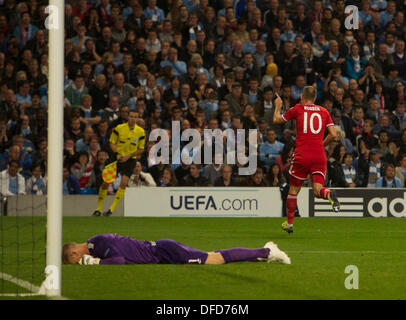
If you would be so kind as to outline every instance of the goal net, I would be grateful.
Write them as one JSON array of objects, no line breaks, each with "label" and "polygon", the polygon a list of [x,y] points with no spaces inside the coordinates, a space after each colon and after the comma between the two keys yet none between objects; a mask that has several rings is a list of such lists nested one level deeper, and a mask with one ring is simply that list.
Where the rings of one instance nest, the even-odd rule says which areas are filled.
[{"label": "goal net", "polygon": [[0,197],[0,297],[25,296],[36,295],[40,294],[40,287],[45,278],[44,274],[46,259],[46,196],[19,195],[10,197]]}]

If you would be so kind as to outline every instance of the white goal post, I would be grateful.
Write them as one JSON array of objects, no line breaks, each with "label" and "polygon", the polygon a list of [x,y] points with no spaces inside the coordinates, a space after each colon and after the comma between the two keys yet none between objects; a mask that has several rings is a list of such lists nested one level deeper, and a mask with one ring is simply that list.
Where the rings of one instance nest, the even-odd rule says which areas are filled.
[{"label": "white goal post", "polygon": [[46,270],[45,268],[46,279],[42,286],[45,290],[46,295],[51,296],[61,296],[61,268],[62,260],[61,256],[62,248],[62,200],[63,148],[63,125],[64,103],[64,40],[65,36],[64,21],[64,0],[50,0],[47,9],[49,15],[46,20],[45,25],[49,31],[49,51],[48,102],[48,179],[47,202],[46,257]]}]

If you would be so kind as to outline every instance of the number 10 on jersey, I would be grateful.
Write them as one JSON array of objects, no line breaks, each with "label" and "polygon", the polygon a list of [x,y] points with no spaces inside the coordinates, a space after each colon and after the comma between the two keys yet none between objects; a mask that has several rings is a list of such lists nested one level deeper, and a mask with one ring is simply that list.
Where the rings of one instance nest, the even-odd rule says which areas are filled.
[{"label": "number 10 on jersey", "polygon": [[[308,119],[308,112],[304,112],[303,132],[304,133],[308,133],[308,123],[309,121],[310,129],[311,133],[316,134],[317,134],[321,131],[322,127],[322,119],[319,113],[312,113],[309,120]],[[318,118],[318,126],[317,130],[315,130],[314,125],[314,119],[317,118]]]}]

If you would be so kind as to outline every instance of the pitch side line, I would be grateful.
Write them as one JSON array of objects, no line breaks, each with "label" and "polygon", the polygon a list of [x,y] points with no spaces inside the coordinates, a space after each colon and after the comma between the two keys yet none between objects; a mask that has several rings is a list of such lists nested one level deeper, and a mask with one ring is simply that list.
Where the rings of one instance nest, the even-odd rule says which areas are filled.
[{"label": "pitch side line", "polygon": [[285,251],[289,253],[300,254],[400,254],[406,254],[406,251]]},{"label": "pitch side line", "polygon": [[[8,281],[20,287],[29,291],[31,291],[31,293],[26,293],[16,294],[10,293],[0,294],[0,297],[4,296],[7,297],[7,296],[12,297],[21,297],[36,296],[45,295],[43,294],[39,294],[40,287],[34,285],[27,281],[20,279],[8,274],[0,272],[0,279],[5,279],[3,280]],[[68,300],[68,298],[61,296],[59,297],[48,297],[49,299],[56,300],[60,299],[61,300]]]},{"label": "pitch side line", "polygon": [[39,287],[34,285],[27,281],[20,279],[8,274],[0,272],[0,278],[1,278],[27,290],[32,292],[33,293],[38,292],[40,288]]}]

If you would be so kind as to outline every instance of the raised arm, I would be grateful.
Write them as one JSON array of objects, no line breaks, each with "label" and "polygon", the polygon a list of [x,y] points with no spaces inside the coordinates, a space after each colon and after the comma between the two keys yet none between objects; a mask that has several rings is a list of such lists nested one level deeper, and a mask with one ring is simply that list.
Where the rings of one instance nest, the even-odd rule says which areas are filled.
[{"label": "raised arm", "polygon": [[281,113],[282,104],[283,104],[282,100],[278,94],[276,93],[277,98],[276,98],[274,102],[275,110],[273,118],[273,122],[274,124],[278,124],[285,123],[286,122],[282,116]]}]

